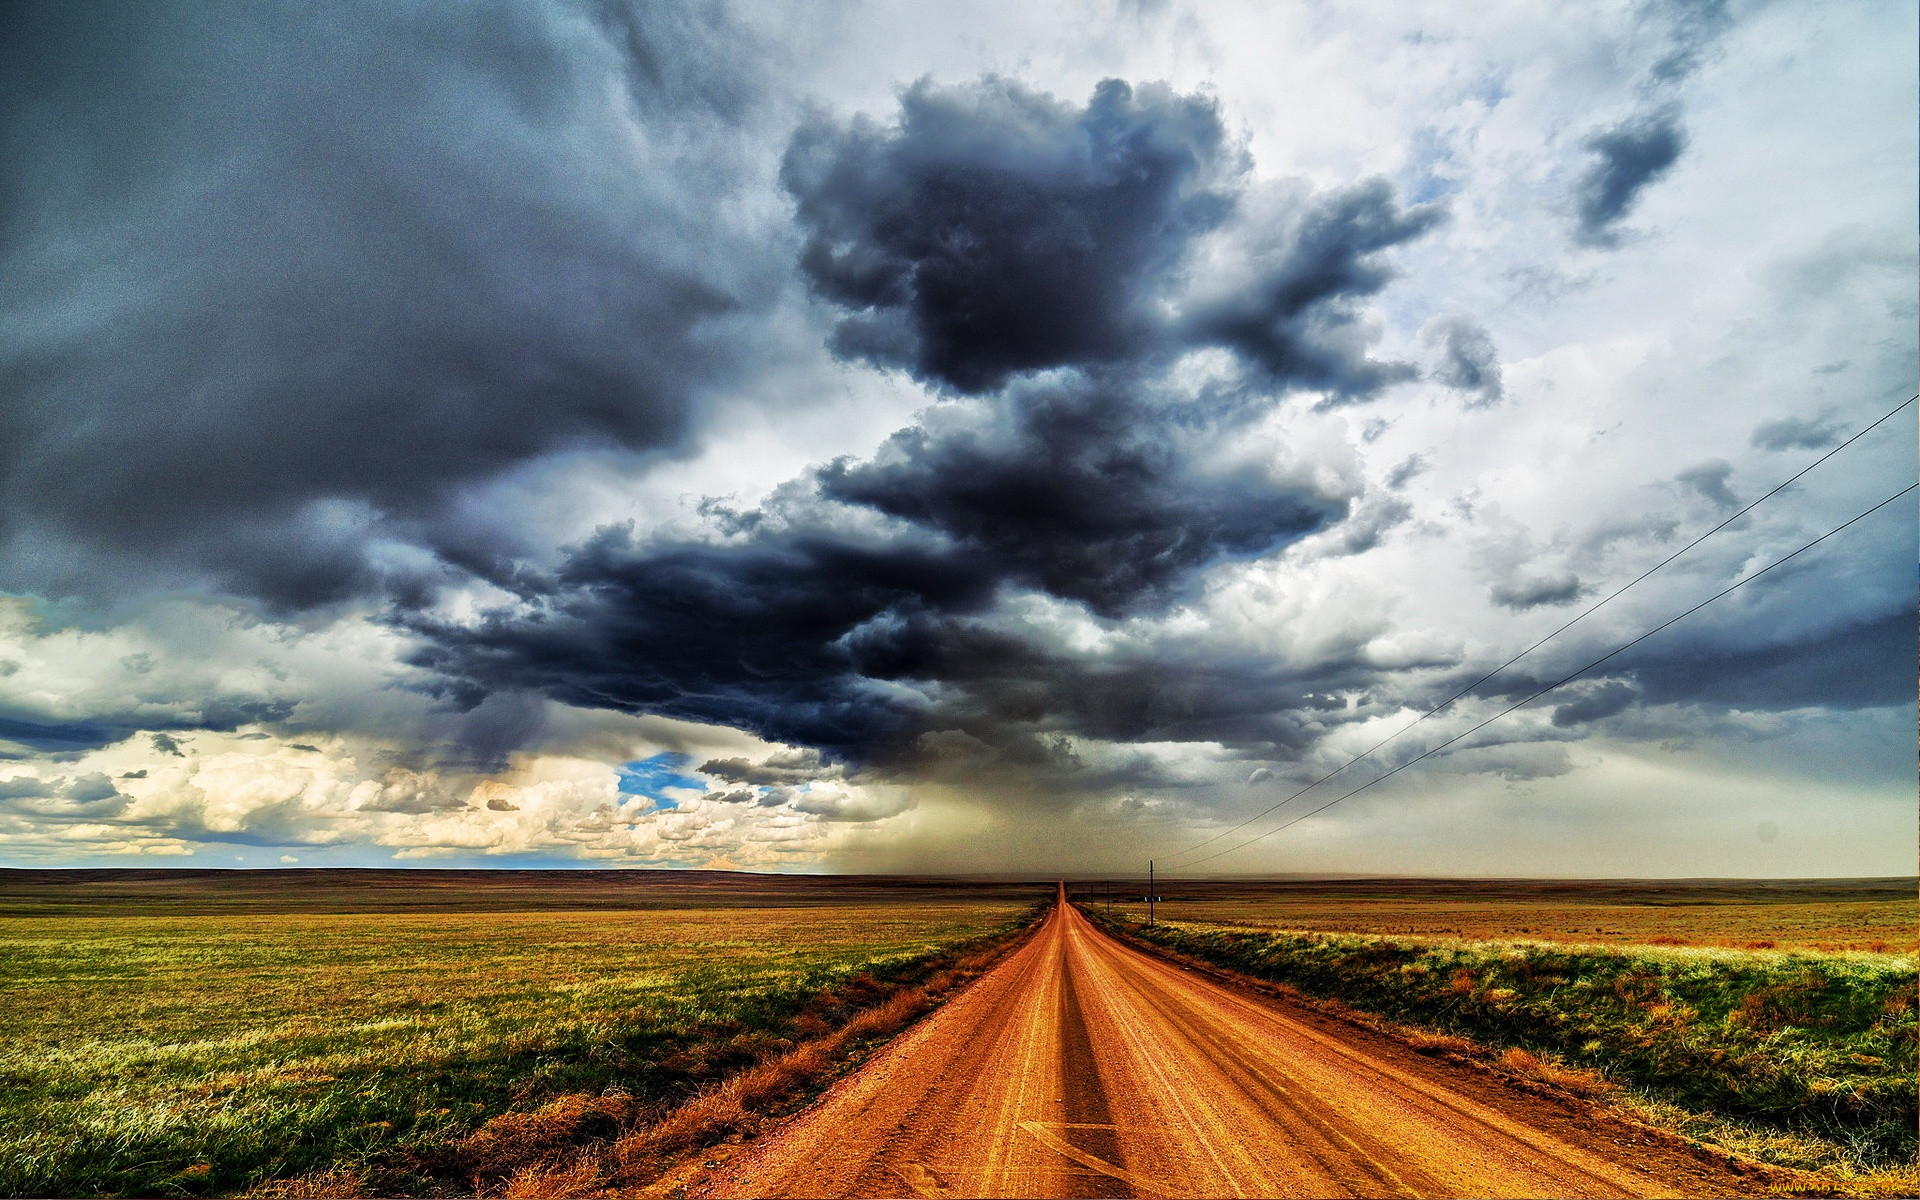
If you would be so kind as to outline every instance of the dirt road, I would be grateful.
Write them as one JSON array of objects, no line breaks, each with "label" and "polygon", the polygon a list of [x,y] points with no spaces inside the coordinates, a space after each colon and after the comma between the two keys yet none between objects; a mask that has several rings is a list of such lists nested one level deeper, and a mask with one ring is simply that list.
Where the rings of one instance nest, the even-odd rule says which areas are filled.
[{"label": "dirt road", "polygon": [[1231,988],[1122,944],[1062,902],[1021,950],[783,1127],[721,1167],[694,1194],[706,1196],[1622,1196],[1751,1194],[1757,1186],[1617,1124],[1588,1125],[1579,1106],[1544,1100],[1308,1011]]}]

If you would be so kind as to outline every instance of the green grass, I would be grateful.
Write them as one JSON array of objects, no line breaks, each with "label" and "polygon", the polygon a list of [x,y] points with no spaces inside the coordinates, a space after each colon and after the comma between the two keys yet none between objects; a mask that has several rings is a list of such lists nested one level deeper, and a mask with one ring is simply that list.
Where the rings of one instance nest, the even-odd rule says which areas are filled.
[{"label": "green grass", "polygon": [[823,1006],[861,976],[908,981],[942,954],[1018,926],[1028,908],[1000,902],[638,912],[54,918],[0,918],[0,1192],[9,1195],[230,1194],[276,1179],[372,1165],[383,1189],[427,1189],[448,1145],[504,1111],[530,1109],[557,1095],[623,1090],[642,1106],[665,1106],[819,1025]]},{"label": "green grass", "polygon": [[1175,921],[1128,931],[1171,950],[1399,1021],[1466,1037],[1497,1048],[1519,1048],[1599,1072],[1648,1101],[1837,1146],[1856,1168],[1872,1170],[1913,1164],[1916,1147],[1916,969],[1913,955],[1600,946],[1269,931]]}]

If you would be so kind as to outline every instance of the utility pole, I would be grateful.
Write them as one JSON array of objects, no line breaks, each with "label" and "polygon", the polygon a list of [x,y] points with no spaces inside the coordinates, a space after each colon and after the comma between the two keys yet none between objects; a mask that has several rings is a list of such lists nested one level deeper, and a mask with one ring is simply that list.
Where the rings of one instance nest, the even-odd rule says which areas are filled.
[{"label": "utility pole", "polygon": [[1154,904],[1156,899],[1154,877],[1154,862],[1150,859],[1149,866],[1148,919],[1148,925],[1151,929],[1154,925]]}]

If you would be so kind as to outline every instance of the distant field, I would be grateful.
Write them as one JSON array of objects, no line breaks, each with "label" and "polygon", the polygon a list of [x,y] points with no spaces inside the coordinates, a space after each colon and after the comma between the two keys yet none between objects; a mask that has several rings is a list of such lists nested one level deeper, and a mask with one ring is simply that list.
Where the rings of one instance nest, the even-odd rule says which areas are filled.
[{"label": "distant field", "polygon": [[[1920,947],[1920,879],[1821,881],[1539,881],[1353,880],[1262,883],[1162,882],[1159,912],[1163,918],[1258,928],[1489,939],[1531,939],[1564,942],[1912,952]],[[1143,884],[1131,883],[1104,890],[1080,884],[1075,895],[1106,894],[1127,899],[1114,912],[1143,917]]]},{"label": "distant field", "polygon": [[[528,912],[443,911],[500,900],[431,880],[441,904],[397,878],[359,884],[391,912],[244,912],[314,905],[316,888],[287,896],[255,876],[249,904],[230,875],[196,895],[191,880],[133,881],[167,895],[160,909],[203,909],[202,915],[140,915],[125,881],[87,880],[91,897],[39,882],[25,905],[69,915],[0,918],[0,1194],[217,1194],[338,1167],[378,1166],[385,1188],[420,1189],[449,1144],[502,1112],[535,1108],[553,1096],[621,1092],[641,1109],[664,1106],[830,1021],[857,999],[865,978],[904,979],[939,953],[1012,927],[1045,890],[935,888],[841,889],[806,882],[806,906],[752,907],[715,880],[696,881],[720,907]],[[520,878],[495,882],[518,899],[564,909],[568,881]],[[585,894],[598,904],[646,882],[586,881]],[[765,901],[782,899],[778,884],[746,878],[741,889]],[[647,898],[685,903],[686,895],[661,887]]]},{"label": "distant field", "polygon": [[144,869],[56,870],[0,869],[0,916],[129,916],[297,913],[624,911],[667,908],[780,907],[866,903],[1003,901],[1022,904],[1051,895],[1051,886],[958,878],[774,875],[716,871],[287,868],[270,870]]}]

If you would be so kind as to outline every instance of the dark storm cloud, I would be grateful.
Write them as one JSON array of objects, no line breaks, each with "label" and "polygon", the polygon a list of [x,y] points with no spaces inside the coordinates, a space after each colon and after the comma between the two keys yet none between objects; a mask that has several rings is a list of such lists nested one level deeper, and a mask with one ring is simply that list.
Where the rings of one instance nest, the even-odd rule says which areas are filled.
[{"label": "dark storm cloud", "polygon": [[958,612],[983,607],[994,585],[969,559],[928,546],[865,546],[824,536],[764,539],[759,545],[651,547],[634,541],[630,530],[608,529],[570,558],[539,608],[523,619],[500,613],[469,627],[413,617],[410,626],[430,639],[414,661],[444,672],[478,696],[501,687],[533,689],[569,704],[645,712],[734,727],[844,755],[903,734],[912,720],[862,679],[856,665],[854,631],[887,614],[897,621],[927,606]]},{"label": "dark storm cloud", "polygon": [[130,731],[112,723],[100,721],[33,720],[10,716],[0,716],[0,739],[20,744],[39,751],[56,752],[91,749],[123,740]]},{"label": "dark storm cloud", "polygon": [[1380,253],[1429,231],[1444,215],[1436,206],[1404,210],[1383,180],[1323,196],[1299,207],[1285,230],[1262,229],[1256,276],[1225,295],[1190,300],[1173,319],[1193,246],[1234,216],[1247,164],[1228,140],[1213,102],[1152,86],[1105,80],[1078,109],[1003,78],[943,89],[922,81],[903,95],[897,124],[817,122],[797,134],[782,171],[808,238],[801,265],[819,296],[846,310],[833,339],[839,353],[909,370],[917,379],[965,393],[993,392],[1018,373],[1135,362],[1190,346],[1219,345],[1236,351],[1277,386],[1324,389],[1344,398],[1365,397],[1416,373],[1410,364],[1370,361],[1358,302],[1379,292],[1393,276]]},{"label": "dark storm cloud", "polygon": [[[283,722],[294,712],[294,702],[277,698],[253,699],[214,696],[201,697],[164,710],[140,709],[132,705],[119,711],[105,710],[86,720],[62,720],[16,699],[0,706],[0,741],[11,741],[47,753],[75,753],[115,744],[146,730],[233,732],[245,725]],[[181,757],[180,742],[167,732],[153,732],[150,738],[156,751]]]},{"label": "dark storm cloud", "polygon": [[1688,468],[1675,476],[1675,481],[1720,508],[1731,509],[1740,507],[1740,500],[1727,483],[1733,472],[1732,464],[1722,459],[1716,459]]},{"label": "dark storm cloud", "polygon": [[[708,760],[698,768],[702,774],[734,783],[756,786],[791,785],[806,783],[830,774],[832,770],[815,750],[804,748],[796,750],[776,752],[757,762],[741,758]],[[736,802],[736,797],[731,795],[715,797],[730,802]],[[751,793],[740,793],[744,797],[751,798]]]},{"label": "dark storm cloud", "polygon": [[[1394,711],[1390,703],[1377,713],[1370,703],[1349,710],[1343,701],[1328,702],[1325,691],[1359,693],[1382,682],[1382,671],[1368,659],[1363,643],[1331,648],[1312,666],[1298,671],[1245,653],[1241,647],[1187,644],[1167,636],[1101,656],[1081,655],[1057,646],[1028,645],[1023,655],[955,654],[929,657],[942,686],[942,707],[928,718],[946,732],[939,743],[921,737],[919,768],[939,773],[942,758],[953,760],[951,775],[962,780],[997,771],[1049,774],[1082,790],[1120,789],[1133,784],[1175,785],[1149,757],[1137,755],[1098,767],[1082,762],[1063,736],[1113,743],[1217,742],[1249,759],[1292,759],[1334,726]],[[954,638],[951,648],[964,651],[964,639]]]},{"label": "dark storm cloud", "polygon": [[1115,79],[1102,82],[1082,110],[1005,79],[990,78],[968,87],[943,89],[922,81],[902,95],[898,125],[815,123],[795,136],[782,175],[808,236],[801,265],[820,296],[847,310],[833,344],[843,354],[909,370],[916,378],[971,394],[996,389],[1013,373],[1134,358],[1157,324],[1152,310],[1196,234],[1215,228],[1230,212],[1241,159],[1229,148],[1214,103],[1155,85],[1134,88]]},{"label": "dark storm cloud", "polygon": [[1588,247],[1611,248],[1620,244],[1620,223],[1631,213],[1645,189],[1665,176],[1687,148],[1689,137],[1680,119],[1680,88],[1710,58],[1735,20],[1727,0],[1647,0],[1637,11],[1631,26],[1654,36],[1657,54],[1639,83],[1643,108],[1618,124],[1590,132],[1582,147],[1594,157],[1574,188],[1575,239]]},{"label": "dark storm cloud", "polygon": [[1816,419],[1799,417],[1790,417],[1763,423],[1754,429],[1750,441],[1755,448],[1770,451],[1782,451],[1798,449],[1815,450],[1825,449],[1839,443],[1846,428],[1829,414]]},{"label": "dark storm cloud", "polygon": [[[523,604],[465,623],[405,612],[395,618],[423,639],[414,661],[439,673],[454,700],[521,688],[573,703],[728,725],[825,754],[801,764],[710,762],[709,774],[733,784],[786,787],[832,763],[967,777],[1024,770],[1120,784],[1154,770],[1146,761],[1089,768],[1068,740],[1222,740],[1266,750],[1304,746],[1325,715],[1297,716],[1312,694],[1377,678],[1356,647],[1300,680],[1231,653],[1164,643],[1094,663],[994,613],[1010,597],[1039,592],[1108,625],[1169,613],[1221,561],[1262,556],[1348,516],[1349,485],[1279,478],[1266,420],[1284,391],[1307,388],[1356,398],[1413,369],[1369,361],[1361,302],[1391,278],[1379,254],[1433,226],[1435,210],[1403,211],[1383,183],[1300,200],[1269,228],[1231,227],[1243,161],[1226,143],[1212,103],[1159,88],[1103,82],[1083,108],[992,78],[961,88],[911,87],[895,124],[814,122],[796,135],[782,173],[808,238],[800,262],[818,297],[842,310],[836,347],[879,365],[900,367],[952,394],[863,460],[839,459],[779,489],[763,509],[741,512],[709,504],[715,541],[671,542],[606,528],[547,578],[522,580]],[[1217,236],[1261,248],[1239,299],[1216,286],[1200,301],[1186,294],[1196,243]],[[1183,348],[1221,345],[1246,355],[1255,384],[1190,393],[1168,385],[1167,370]],[[1369,537],[1405,517],[1404,504],[1377,512]]]},{"label": "dark storm cloud", "polygon": [[172,569],[205,570],[284,606],[319,604],[412,572],[370,561],[365,544],[380,533],[431,542],[437,508],[458,486],[570,444],[670,448],[685,436],[703,388],[740,354],[741,330],[716,324],[758,300],[777,263],[711,217],[732,184],[728,131],[750,101],[746,41],[698,6],[550,3],[279,6],[50,4],[10,8],[0,39],[0,521],[14,567],[56,587],[86,587],[64,564],[115,555]]},{"label": "dark storm cloud", "polygon": [[1523,611],[1538,607],[1570,604],[1585,594],[1589,590],[1577,576],[1567,573],[1547,576],[1522,576],[1496,584],[1491,590],[1490,597],[1495,603],[1515,611]]},{"label": "dark storm cloud", "polygon": [[1227,346],[1258,367],[1275,383],[1324,390],[1341,399],[1367,398],[1389,384],[1416,377],[1413,364],[1369,359],[1364,351],[1370,338],[1357,302],[1380,292],[1394,276],[1380,253],[1426,233],[1445,218],[1444,210],[1434,205],[1403,210],[1387,183],[1378,180],[1320,198],[1304,209],[1282,250],[1270,256],[1250,283],[1235,293],[1198,306],[1184,321],[1184,334],[1191,343]]},{"label": "dark storm cloud", "polygon": [[[1544,698],[1556,707],[1553,724],[1569,727],[1625,710],[1629,705],[1694,705],[1707,709],[1769,711],[1818,708],[1844,710],[1914,704],[1913,663],[1920,658],[1920,634],[1914,619],[1916,595],[1911,566],[1914,537],[1910,526],[1892,539],[1906,553],[1847,560],[1836,549],[1815,554],[1709,606],[1606,662],[1604,679],[1586,678]],[[1479,695],[1511,700],[1526,697],[1659,620],[1650,615],[1622,632],[1536,655],[1475,690]]]},{"label": "dark storm cloud", "polygon": [[1635,117],[1616,126],[1593,133],[1584,146],[1595,158],[1576,186],[1577,237],[1585,244],[1607,248],[1618,243],[1617,227],[1634,206],[1643,190],[1667,174],[1686,147],[1687,136],[1675,111],[1665,110]]},{"label": "dark storm cloud", "polygon": [[1440,348],[1443,357],[1432,373],[1432,378],[1444,385],[1473,394],[1468,406],[1481,407],[1498,403],[1503,397],[1502,373],[1497,352],[1488,330],[1469,318],[1456,315],[1441,318],[1429,324],[1425,332],[1426,339]]},{"label": "dark storm cloud", "polygon": [[[570,558],[531,610],[461,626],[416,615],[407,622],[429,642],[415,658],[477,696],[501,689],[535,689],[562,701],[730,725],[859,764],[951,766],[958,753],[1008,769],[1072,770],[1056,737],[1065,732],[1111,740],[1225,738],[1267,745],[1303,742],[1285,712],[1309,689],[1230,656],[1216,663],[1172,648],[1090,670],[1050,645],[997,628],[983,616],[1009,590],[1042,591],[1108,617],[1161,612],[1187,594],[1199,571],[1224,558],[1263,553],[1339,518],[1345,501],[1249,470],[1208,469],[1187,447],[1238,427],[1241,411],[1155,403],[1122,381],[1072,376],[1024,384],[894,437],[870,463],[836,462],[814,474],[812,498],[777,511],[732,515],[737,540],[719,544],[647,544],[625,529],[606,530]],[[702,769],[733,783],[771,784],[818,776],[818,759],[768,765],[717,761]],[[876,533],[846,516],[890,518]],[[1348,679],[1372,676],[1349,662]]]},{"label": "dark storm cloud", "polygon": [[1648,703],[1699,703],[1736,708],[1779,710],[1806,707],[1845,709],[1914,703],[1914,664],[1920,657],[1920,642],[1909,592],[1909,603],[1899,611],[1822,630],[1771,645],[1728,647],[1701,636],[1638,654],[1624,662],[1644,688]]},{"label": "dark storm cloud", "polygon": [[1638,692],[1632,685],[1616,680],[1611,680],[1583,688],[1554,708],[1551,721],[1557,727],[1568,727],[1598,720],[1617,714],[1631,705],[1638,696]]},{"label": "dark storm cloud", "polygon": [[1344,506],[1276,485],[1256,468],[1214,471],[1183,445],[1182,422],[1205,420],[1205,413],[1161,410],[1130,387],[1097,380],[1029,384],[1013,390],[978,423],[932,431],[920,426],[894,435],[871,463],[836,463],[820,473],[821,491],[830,499],[873,509],[943,535],[977,555],[997,579],[1082,603],[1102,617],[1156,609],[1175,599],[1198,569],[1226,557],[1259,555],[1335,519]]},{"label": "dark storm cloud", "polygon": [[[1161,639],[1092,661],[1038,637],[1010,632],[984,615],[995,594],[995,560],[976,551],[930,540],[914,549],[898,537],[877,545],[826,532],[762,534],[746,545],[658,547],[636,543],[626,531],[608,531],[574,557],[547,597],[529,612],[501,613],[464,626],[410,618],[426,641],[414,660],[479,693],[502,688],[535,689],[567,703],[652,713],[743,728],[766,738],[820,749],[830,759],[872,769],[982,779],[1008,773],[1074,776],[1079,787],[1137,782],[1145,766],[1087,769],[1060,738],[1069,735],[1117,742],[1219,740],[1260,753],[1295,752],[1315,739],[1323,721],[1349,718],[1313,702],[1321,690],[1366,688],[1381,676],[1358,642],[1345,653],[1329,653],[1305,679],[1228,647],[1209,649]],[[715,760],[702,771],[733,783],[779,785],[821,775],[812,757],[778,764]]]},{"label": "dark storm cloud", "polygon": [[[535,689],[567,703],[651,713],[742,728],[769,739],[813,747],[854,765],[939,766],[965,749],[982,763],[1044,771],[1073,766],[1052,736],[1066,732],[1121,741],[1151,736],[1180,741],[1215,734],[1265,743],[1294,739],[1276,711],[1299,701],[1303,686],[1231,657],[1215,662],[1175,651],[1090,668],[1058,649],[976,619],[994,597],[993,561],[966,549],[867,545],[825,535],[769,538],[752,547],[649,547],[610,531],[575,557],[549,597],[533,613],[456,626],[415,618],[412,626],[430,639],[415,660],[479,690]],[[736,783],[771,784],[818,776],[799,763],[790,772],[719,760],[702,769]],[[940,730],[965,735],[923,742],[916,739]]]}]

